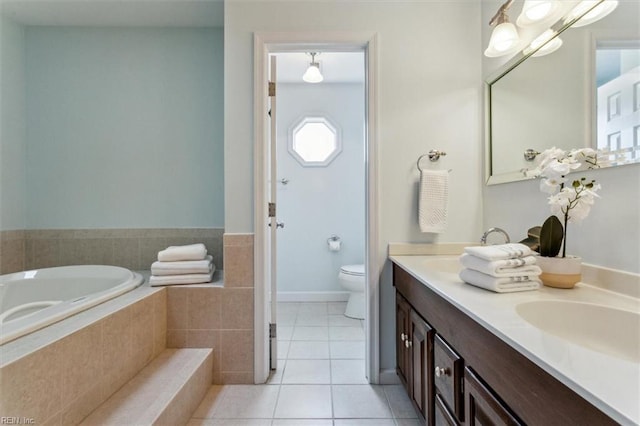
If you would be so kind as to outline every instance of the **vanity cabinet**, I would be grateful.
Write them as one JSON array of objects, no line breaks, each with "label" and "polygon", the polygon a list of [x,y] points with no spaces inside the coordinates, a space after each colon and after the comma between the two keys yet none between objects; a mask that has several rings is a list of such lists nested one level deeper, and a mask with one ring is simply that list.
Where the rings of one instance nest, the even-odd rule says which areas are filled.
[{"label": "vanity cabinet", "polygon": [[426,419],[430,418],[432,410],[429,404],[432,392],[433,341],[433,330],[411,307],[405,298],[397,293],[396,300],[396,338],[397,373],[417,411]]},{"label": "vanity cabinet", "polygon": [[393,269],[393,283],[396,288],[397,372],[414,404],[423,416],[426,425],[546,425],[616,425],[612,419],[537,365],[395,263]]}]

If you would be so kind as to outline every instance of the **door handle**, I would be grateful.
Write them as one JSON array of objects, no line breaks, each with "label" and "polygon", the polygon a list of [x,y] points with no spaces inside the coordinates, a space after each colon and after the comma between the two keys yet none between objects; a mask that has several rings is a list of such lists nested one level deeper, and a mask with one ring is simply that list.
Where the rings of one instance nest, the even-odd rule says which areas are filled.
[{"label": "door handle", "polygon": [[[284,222],[276,222],[276,228],[284,228],[285,226]],[[268,226],[271,227],[271,223],[269,223]]]}]

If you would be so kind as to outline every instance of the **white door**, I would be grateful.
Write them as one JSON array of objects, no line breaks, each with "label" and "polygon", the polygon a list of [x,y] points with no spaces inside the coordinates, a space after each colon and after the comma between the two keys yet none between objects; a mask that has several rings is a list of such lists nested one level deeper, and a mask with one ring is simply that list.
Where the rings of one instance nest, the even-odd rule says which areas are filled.
[{"label": "white door", "polygon": [[268,233],[267,251],[268,261],[268,273],[270,301],[269,307],[270,311],[269,315],[270,321],[269,333],[270,355],[270,369],[275,370],[277,366],[277,330],[276,326],[277,310],[277,270],[276,266],[277,244],[277,230],[285,225],[277,221],[276,212],[277,212],[276,203],[277,156],[276,148],[277,144],[276,135],[276,70],[276,56],[271,54],[269,68],[269,95],[268,100],[269,104],[268,135],[268,187],[266,193],[268,194],[269,210],[268,225],[270,229]]}]

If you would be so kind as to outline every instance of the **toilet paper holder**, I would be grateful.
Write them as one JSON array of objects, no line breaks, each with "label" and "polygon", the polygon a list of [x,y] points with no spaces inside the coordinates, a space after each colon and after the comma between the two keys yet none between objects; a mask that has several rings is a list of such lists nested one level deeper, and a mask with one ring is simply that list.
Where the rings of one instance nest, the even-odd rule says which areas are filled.
[{"label": "toilet paper holder", "polygon": [[341,245],[342,245],[340,237],[337,236],[337,235],[333,235],[327,239],[327,243],[329,250],[333,252],[337,252],[341,250]]}]

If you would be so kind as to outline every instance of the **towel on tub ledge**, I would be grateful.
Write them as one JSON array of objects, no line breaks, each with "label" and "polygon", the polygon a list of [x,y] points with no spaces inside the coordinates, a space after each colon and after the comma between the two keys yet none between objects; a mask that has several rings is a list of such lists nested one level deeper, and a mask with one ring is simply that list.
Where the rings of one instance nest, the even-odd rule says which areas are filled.
[{"label": "towel on tub ledge", "polygon": [[155,276],[150,276],[149,282],[151,286],[165,286],[172,285],[195,284],[208,283],[212,281],[213,276],[213,272],[206,274],[191,274],[177,275]]},{"label": "towel on tub ledge", "polygon": [[204,260],[207,255],[207,250],[204,244],[200,243],[195,244],[178,246],[171,246],[163,250],[158,253],[158,261],[164,262],[185,261],[191,261]]},{"label": "towel on tub ledge", "polygon": [[533,255],[515,259],[505,259],[490,261],[485,260],[470,254],[465,253],[460,256],[460,262],[463,267],[477,271],[495,277],[514,277],[532,275],[539,275],[542,271],[536,264],[536,259]]},{"label": "towel on tub ledge", "polygon": [[151,264],[151,274],[154,276],[181,275],[186,274],[207,274],[212,272],[214,267],[213,263],[213,259],[211,255],[207,255],[204,260],[190,261],[183,261],[165,262],[157,261]]},{"label": "towel on tub ledge", "polygon": [[517,277],[494,277],[469,269],[464,269],[459,273],[459,277],[468,284],[498,293],[504,293],[535,290],[540,288],[541,282],[535,274],[529,276],[525,275]]}]

